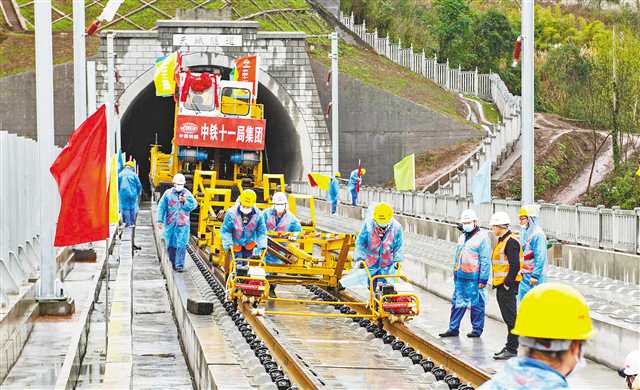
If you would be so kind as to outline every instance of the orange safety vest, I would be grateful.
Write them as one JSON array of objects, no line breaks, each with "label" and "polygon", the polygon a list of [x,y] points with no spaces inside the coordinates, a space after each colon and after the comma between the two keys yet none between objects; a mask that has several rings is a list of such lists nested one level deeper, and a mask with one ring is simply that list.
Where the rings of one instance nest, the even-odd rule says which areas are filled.
[{"label": "orange safety vest", "polygon": [[[508,240],[511,239],[518,240],[511,233],[501,241],[499,241],[493,251],[492,258],[492,267],[493,275],[492,282],[493,286],[498,286],[502,284],[509,272],[510,265],[504,251]],[[522,280],[522,273],[524,262],[522,247],[520,247],[519,261],[520,263],[520,269],[514,280],[518,281]]]}]

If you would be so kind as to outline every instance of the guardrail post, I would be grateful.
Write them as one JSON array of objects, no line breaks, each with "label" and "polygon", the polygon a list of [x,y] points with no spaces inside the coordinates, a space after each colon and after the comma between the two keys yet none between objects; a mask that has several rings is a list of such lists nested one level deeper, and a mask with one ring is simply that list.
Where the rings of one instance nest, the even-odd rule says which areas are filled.
[{"label": "guardrail post", "polygon": [[2,283],[2,291],[6,294],[19,294],[19,284],[16,280],[10,271],[4,259],[0,259],[0,280]]},{"label": "guardrail post", "polygon": [[612,209],[612,244],[613,250],[617,250],[620,248],[617,248],[619,241],[618,233],[619,229],[619,227],[617,221],[620,208],[619,206],[613,206]]},{"label": "guardrail post", "polygon": [[577,203],[574,208],[575,212],[575,239],[574,239],[576,243],[579,243],[580,239],[579,240],[581,230],[580,227],[580,220],[579,209],[582,205],[581,203]]},{"label": "guardrail post", "polygon": [[604,205],[597,205],[598,213],[598,230],[597,244],[599,248],[603,247],[603,217],[603,211],[605,207]]},{"label": "guardrail post", "polygon": [[640,208],[634,208],[635,216],[635,232],[634,239],[635,251],[636,253],[640,253]]},{"label": "guardrail post", "polygon": [[474,76],[474,94],[477,98],[478,97],[478,93],[479,87],[478,82],[479,84],[479,78],[478,69],[476,66]]},{"label": "guardrail post", "polygon": [[13,252],[9,252],[8,268],[9,270],[15,278],[19,285],[24,285],[27,280],[27,275],[25,271],[22,267],[17,258],[16,254]]}]

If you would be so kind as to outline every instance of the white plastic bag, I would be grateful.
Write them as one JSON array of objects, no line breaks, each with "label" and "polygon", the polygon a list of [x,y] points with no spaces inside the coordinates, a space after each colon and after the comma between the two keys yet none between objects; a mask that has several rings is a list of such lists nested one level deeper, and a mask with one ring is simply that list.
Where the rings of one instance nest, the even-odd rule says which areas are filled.
[{"label": "white plastic bag", "polygon": [[349,273],[345,275],[340,279],[340,283],[343,287],[347,288],[351,288],[361,286],[368,286],[369,280],[368,274],[365,268],[354,267]]}]

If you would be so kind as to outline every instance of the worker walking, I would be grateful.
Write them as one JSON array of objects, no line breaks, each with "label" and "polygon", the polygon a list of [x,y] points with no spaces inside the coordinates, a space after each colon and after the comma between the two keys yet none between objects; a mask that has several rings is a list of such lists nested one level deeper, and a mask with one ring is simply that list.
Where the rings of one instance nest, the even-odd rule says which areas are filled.
[{"label": "worker walking", "polygon": [[348,183],[348,189],[351,195],[352,205],[355,206],[357,205],[357,200],[359,191],[362,184],[362,178],[366,173],[366,169],[362,168],[359,168],[352,171]]},{"label": "worker walking", "polygon": [[[273,197],[273,206],[262,213],[267,232],[292,233],[289,237],[289,241],[296,241],[299,233],[303,230],[298,219],[288,210],[287,203],[287,195],[282,192],[276,192]],[[280,264],[283,262],[271,255],[267,255],[266,262],[272,264]]]},{"label": "worker walking", "polygon": [[628,389],[636,390],[640,390],[640,350],[634,350],[628,354],[625,360],[625,364],[623,368],[618,371],[619,375],[625,379]]},{"label": "worker walking", "polygon": [[135,161],[127,161],[123,169],[118,176],[118,183],[119,195],[120,209],[122,213],[122,218],[125,226],[134,226],[136,220],[140,195],[142,190],[142,186],[139,178],[135,171]]},{"label": "worker walking", "polygon": [[511,221],[509,215],[504,212],[497,212],[490,218],[490,225],[497,239],[497,243],[492,253],[492,285],[496,292],[497,299],[502,317],[508,328],[507,341],[505,347],[494,355],[494,359],[498,360],[509,359],[518,355],[518,337],[511,332],[515,325],[517,308],[516,303],[519,282],[522,278],[520,272],[523,261],[523,255],[520,244],[510,230]]},{"label": "worker walking", "polygon": [[486,287],[490,274],[491,243],[486,232],[480,230],[477,215],[474,210],[468,209],[462,212],[460,220],[462,227],[463,234],[459,237],[454,256],[454,289],[449,327],[446,332],[439,334],[440,337],[455,337],[459,335],[459,329],[461,321],[468,308],[471,312],[472,331],[466,335],[472,338],[481,337],[484,327],[485,308],[487,297]]},{"label": "worker walking", "polygon": [[520,345],[525,349],[520,357],[510,359],[505,365],[502,370],[481,386],[478,390],[515,390],[534,389],[545,390],[569,388],[566,378],[577,369],[585,365],[584,354],[584,343],[594,335],[588,306],[584,298],[575,288],[559,283],[548,283],[534,288],[522,299],[513,333],[520,336]]},{"label": "worker walking", "polygon": [[524,263],[522,271],[523,279],[519,286],[518,301],[521,301],[526,293],[533,287],[544,282],[547,262],[547,239],[543,229],[538,225],[539,205],[526,205],[519,210],[520,228],[521,226],[520,241],[524,256]]},{"label": "worker walking", "polygon": [[[394,214],[392,207],[386,203],[382,202],[376,204],[373,208],[371,215],[366,218],[356,240],[355,246],[354,259],[363,263],[368,267],[369,272],[372,277],[378,275],[388,275],[397,273],[397,266],[403,259],[403,248],[404,242],[402,228],[400,224],[393,218]],[[374,283],[374,290],[378,282],[384,282],[384,279],[377,279]]]},{"label": "worker walking", "polygon": [[259,258],[261,254],[267,247],[266,226],[261,214],[256,205],[257,198],[256,193],[252,190],[246,189],[239,196],[238,203],[227,210],[220,232],[223,249],[227,252],[233,250],[236,258]]},{"label": "worker walking", "polygon": [[331,206],[331,215],[335,214],[337,210],[338,199],[339,195],[339,184],[338,180],[341,176],[340,172],[335,172],[334,177],[330,178],[329,186],[327,194],[327,200]]},{"label": "worker walking", "polygon": [[194,210],[198,205],[196,200],[193,196],[190,191],[185,188],[186,179],[183,174],[177,173],[173,178],[173,188],[166,190],[159,201],[158,210],[158,226],[160,230],[164,230],[166,242],[170,260],[174,269],[179,272],[183,272],[187,244],[189,240],[190,224],[190,212]]}]

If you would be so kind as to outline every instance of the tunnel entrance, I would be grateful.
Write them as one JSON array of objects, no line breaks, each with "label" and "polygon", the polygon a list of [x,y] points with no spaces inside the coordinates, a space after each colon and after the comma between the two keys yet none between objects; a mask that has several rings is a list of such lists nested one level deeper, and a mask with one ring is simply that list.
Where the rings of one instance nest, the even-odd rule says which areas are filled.
[{"label": "tunnel entrance", "polygon": [[[155,85],[151,82],[136,96],[128,107],[121,120],[121,131],[122,149],[128,156],[132,156],[139,163],[140,175],[145,191],[149,191],[149,172],[150,168],[149,155],[150,146],[156,142],[162,146],[162,151],[168,154],[171,150],[175,111],[175,105],[172,97],[155,97]],[[264,173],[283,173],[288,182],[301,176],[303,169],[300,140],[294,124],[287,110],[276,96],[263,84],[259,84],[258,91],[258,103],[264,105],[264,115],[266,122],[266,132]],[[223,72],[223,78],[227,77]]]}]

